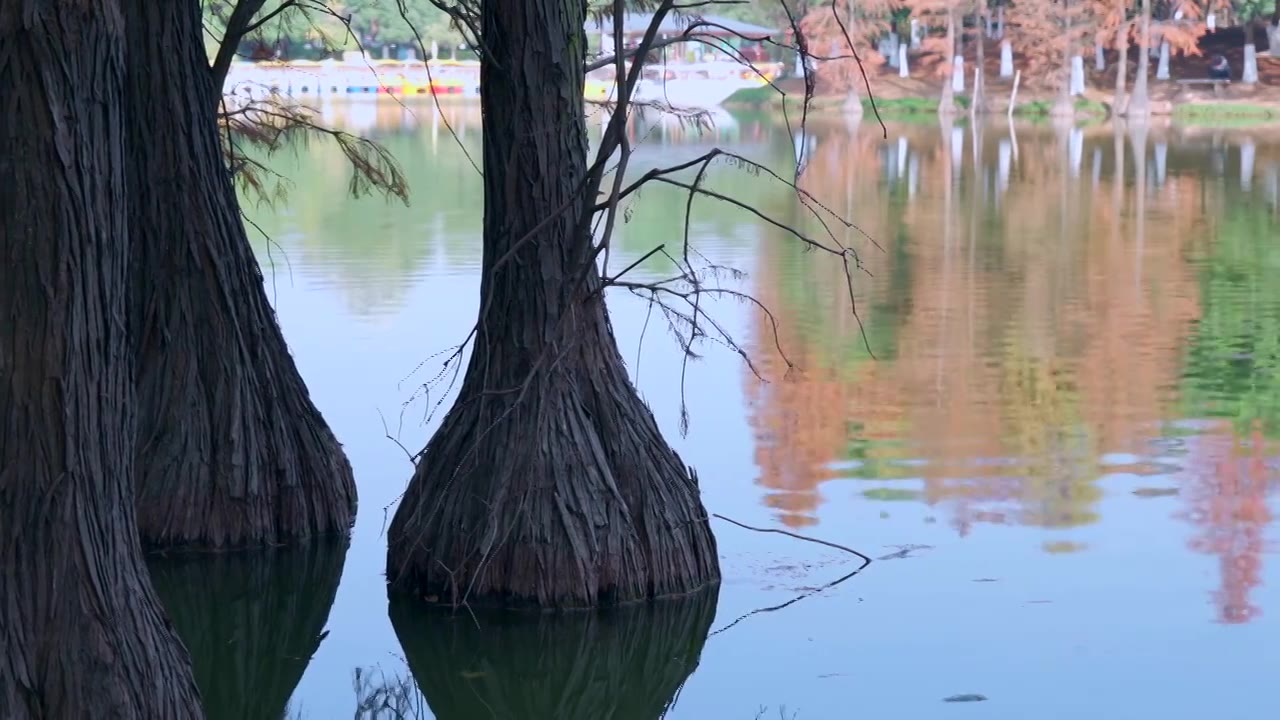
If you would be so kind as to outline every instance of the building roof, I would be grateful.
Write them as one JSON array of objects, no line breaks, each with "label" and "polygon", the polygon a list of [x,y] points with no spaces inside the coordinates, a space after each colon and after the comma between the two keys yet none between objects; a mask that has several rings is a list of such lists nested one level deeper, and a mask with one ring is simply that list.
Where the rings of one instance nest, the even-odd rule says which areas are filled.
[{"label": "building roof", "polygon": [[[677,35],[683,32],[693,23],[700,19],[722,27],[713,27],[699,28],[698,31],[710,35],[732,36],[737,35],[755,38],[774,35],[777,30],[725,17],[713,15],[671,12],[665,17],[658,30],[659,35]],[[623,32],[627,35],[644,35],[655,16],[651,13],[637,13],[627,12],[624,17]],[[588,19],[586,26],[587,32],[613,33],[613,19],[608,16]]]}]

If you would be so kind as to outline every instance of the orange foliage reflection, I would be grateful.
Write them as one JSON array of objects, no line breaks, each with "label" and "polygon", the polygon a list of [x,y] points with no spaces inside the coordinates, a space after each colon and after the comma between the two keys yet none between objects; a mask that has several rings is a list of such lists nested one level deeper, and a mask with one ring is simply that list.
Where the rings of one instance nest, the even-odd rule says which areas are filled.
[{"label": "orange foliage reflection", "polygon": [[[952,524],[963,534],[982,522],[1069,528],[1097,521],[1099,458],[1108,453],[1140,453],[1173,413],[1186,343],[1201,310],[1194,257],[1203,243],[1205,181],[1196,176],[1167,172],[1170,139],[1153,133],[1115,134],[1111,128],[1022,130],[1014,137],[1003,129],[923,126],[895,127],[886,141],[876,128],[818,127],[804,188],[877,239],[886,252],[870,250],[854,230],[840,239],[862,251],[875,277],[856,277],[861,320],[879,360],[868,359],[846,297],[846,280],[838,264],[796,252],[779,237],[765,244],[753,292],[777,314],[781,346],[800,371],[783,380],[787,365],[774,347],[773,326],[762,316],[754,320],[754,348],[771,383],[763,386],[747,373],[745,381],[766,503],[791,527],[815,524],[824,482],[850,476],[883,499],[916,499],[948,507]],[[1078,547],[1066,542],[1046,542],[1046,548]]]}]

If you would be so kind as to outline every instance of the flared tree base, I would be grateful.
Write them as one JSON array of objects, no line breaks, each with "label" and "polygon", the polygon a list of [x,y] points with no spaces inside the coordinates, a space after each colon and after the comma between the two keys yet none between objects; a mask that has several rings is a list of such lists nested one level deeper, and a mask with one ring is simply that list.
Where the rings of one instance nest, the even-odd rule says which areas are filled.
[{"label": "flared tree base", "polygon": [[426,450],[389,529],[388,578],[391,592],[409,593],[430,603],[513,608],[576,608],[595,607],[694,592],[719,581],[718,555],[695,475],[662,438],[651,413],[636,394],[618,360],[614,367],[586,364],[550,371],[531,382],[522,398],[469,391],[470,381]]},{"label": "flared tree base", "polygon": [[338,442],[311,400],[277,322],[240,215],[235,190],[226,169],[215,106],[220,90],[209,73],[199,3],[122,0],[129,47],[125,107],[131,116],[151,118],[147,123],[127,123],[131,255],[129,326],[135,360],[137,448],[136,492],[139,533],[147,549],[232,550],[349,533],[356,513],[356,491],[350,466]]},{"label": "flared tree base", "polygon": [[[342,449],[309,398],[288,354],[252,367],[237,358],[207,368],[203,378],[173,383],[167,393],[153,392],[153,401],[141,400],[140,431],[145,437],[137,457],[137,507],[139,530],[144,548],[154,551],[223,551],[286,544],[320,537],[348,535],[357,510],[353,473]],[[139,380],[143,396],[164,384],[164,377],[153,368]],[[163,356],[178,364],[206,355],[194,351]],[[278,372],[264,373],[261,365],[279,362]],[[211,386],[224,388],[212,402],[206,392]],[[277,337],[277,327],[253,328]]]}]

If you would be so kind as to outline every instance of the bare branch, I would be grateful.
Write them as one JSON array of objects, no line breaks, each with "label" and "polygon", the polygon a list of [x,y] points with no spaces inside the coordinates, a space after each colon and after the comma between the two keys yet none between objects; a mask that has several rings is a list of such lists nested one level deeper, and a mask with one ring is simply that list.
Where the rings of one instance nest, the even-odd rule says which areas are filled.
[{"label": "bare branch", "polygon": [[266,14],[256,21],[247,26],[241,34],[242,37],[251,34],[282,14],[286,11],[298,5],[298,0],[285,0],[276,9]]},{"label": "bare branch", "polygon": [[870,99],[873,111],[882,130],[883,136],[887,140],[887,129],[880,115],[870,83],[864,66],[846,26],[837,9],[836,2],[832,1],[831,8],[832,14],[857,64]]},{"label": "bare branch", "polygon": [[751,531],[763,533],[774,533],[784,535],[804,541],[823,545],[844,551],[862,559],[863,563],[857,570],[863,569],[872,563],[872,559],[864,554],[849,547],[832,542],[806,536],[789,531],[775,528],[761,528],[749,525],[717,513],[712,513],[712,516]]},{"label": "bare branch", "polygon": [[[220,91],[240,43],[248,32],[253,18],[265,4],[266,0],[239,0],[226,22],[226,28],[211,66],[210,71],[215,87]],[[286,0],[282,7],[291,6],[294,0]]]}]

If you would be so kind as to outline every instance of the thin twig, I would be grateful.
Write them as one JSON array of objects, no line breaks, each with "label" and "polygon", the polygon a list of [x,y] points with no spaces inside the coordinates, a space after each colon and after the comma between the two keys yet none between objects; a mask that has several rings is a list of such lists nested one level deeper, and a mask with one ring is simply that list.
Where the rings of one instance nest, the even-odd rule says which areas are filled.
[{"label": "thin twig", "polygon": [[864,554],[849,547],[828,541],[801,535],[790,531],[774,528],[762,528],[749,525],[717,513],[711,513],[711,516],[755,532],[780,534],[804,541],[823,545],[844,551],[860,558],[865,562],[857,570],[863,569],[872,563],[872,559]]},{"label": "thin twig", "polygon": [[404,446],[399,439],[395,437],[391,434],[384,415],[379,408],[377,411],[381,421],[386,439],[390,440],[398,446],[405,454],[411,464],[416,467],[417,463],[417,457]]}]

